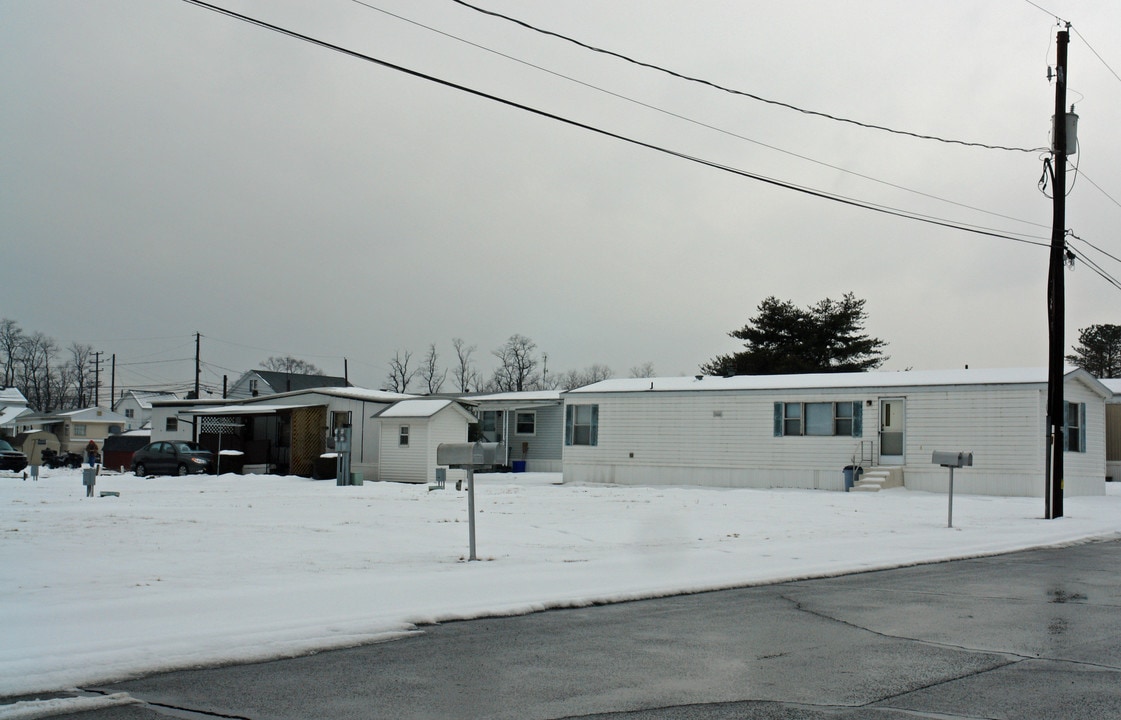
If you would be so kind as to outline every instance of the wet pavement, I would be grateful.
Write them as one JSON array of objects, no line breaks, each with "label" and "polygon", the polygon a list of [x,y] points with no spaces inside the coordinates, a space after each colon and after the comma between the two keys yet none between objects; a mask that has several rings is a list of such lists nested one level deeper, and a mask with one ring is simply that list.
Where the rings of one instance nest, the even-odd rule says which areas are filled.
[{"label": "wet pavement", "polygon": [[620,720],[761,718],[792,719],[1032,718],[1121,718],[1121,540],[808,581],[426,627],[415,636],[391,642],[273,662],[168,673],[86,690],[87,694],[120,693],[136,703],[55,717],[103,720],[221,717],[257,720],[291,718],[611,718]]}]

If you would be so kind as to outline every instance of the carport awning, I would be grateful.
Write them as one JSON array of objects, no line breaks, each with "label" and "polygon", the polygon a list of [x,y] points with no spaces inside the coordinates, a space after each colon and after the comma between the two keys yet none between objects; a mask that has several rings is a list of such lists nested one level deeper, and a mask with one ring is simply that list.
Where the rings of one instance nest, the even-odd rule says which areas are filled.
[{"label": "carport awning", "polygon": [[200,416],[235,416],[258,415],[269,415],[301,408],[324,407],[323,403],[308,403],[310,404],[280,405],[231,405],[207,407],[198,407],[180,411],[184,414]]}]

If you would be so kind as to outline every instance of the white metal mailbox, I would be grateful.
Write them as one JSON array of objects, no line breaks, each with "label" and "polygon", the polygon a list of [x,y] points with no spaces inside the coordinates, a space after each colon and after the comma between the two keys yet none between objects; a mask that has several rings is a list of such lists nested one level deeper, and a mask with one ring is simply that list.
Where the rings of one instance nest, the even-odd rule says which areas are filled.
[{"label": "white metal mailbox", "polygon": [[475,468],[492,467],[500,464],[499,455],[499,443],[442,443],[437,446],[437,464],[447,466],[451,468]]},{"label": "white metal mailbox", "polygon": [[966,467],[971,467],[973,464],[973,456],[971,452],[932,451],[932,463],[945,467],[957,468]]},{"label": "white metal mailbox", "polygon": [[952,528],[953,493],[954,487],[954,468],[973,467],[973,452],[933,451],[931,462],[949,469],[948,502],[948,527]]}]

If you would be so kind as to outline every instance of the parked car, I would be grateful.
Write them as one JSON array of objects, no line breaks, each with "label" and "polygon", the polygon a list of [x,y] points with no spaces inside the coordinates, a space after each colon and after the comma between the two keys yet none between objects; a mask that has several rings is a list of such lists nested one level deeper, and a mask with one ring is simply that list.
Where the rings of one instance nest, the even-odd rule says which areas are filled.
[{"label": "parked car", "polygon": [[210,452],[199,448],[196,444],[184,441],[160,441],[147,444],[133,454],[130,467],[137,476],[158,475],[183,475],[212,472],[214,465],[214,455]]},{"label": "parked car", "polygon": [[0,470],[6,470],[18,472],[24,469],[28,464],[27,456],[22,452],[15,449],[11,444],[4,440],[0,439]]}]

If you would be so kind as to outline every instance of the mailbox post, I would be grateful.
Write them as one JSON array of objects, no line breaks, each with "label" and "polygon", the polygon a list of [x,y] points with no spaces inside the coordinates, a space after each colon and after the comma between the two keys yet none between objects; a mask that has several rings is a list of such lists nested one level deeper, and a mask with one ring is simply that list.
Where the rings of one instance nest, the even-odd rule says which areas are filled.
[{"label": "mailbox post", "polygon": [[960,452],[934,451],[932,454],[932,463],[939,464],[940,466],[949,468],[948,514],[948,527],[952,529],[953,486],[954,468],[971,467],[973,463],[973,456],[971,452]]},{"label": "mailbox post", "polygon": [[498,457],[498,443],[476,443],[442,443],[437,446],[437,464],[459,469],[466,469],[468,490],[469,534],[469,561],[476,561],[474,493],[474,470],[494,467],[499,464]]}]

